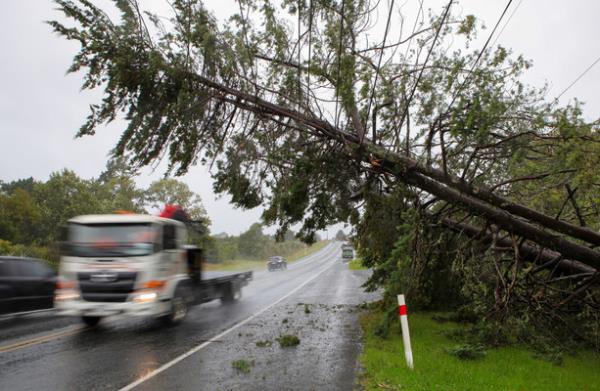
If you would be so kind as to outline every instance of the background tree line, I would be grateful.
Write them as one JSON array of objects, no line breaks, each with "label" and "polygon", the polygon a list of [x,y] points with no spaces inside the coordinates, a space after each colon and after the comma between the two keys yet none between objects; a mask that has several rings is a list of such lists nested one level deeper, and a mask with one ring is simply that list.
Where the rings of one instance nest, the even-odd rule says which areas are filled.
[{"label": "background tree line", "polygon": [[98,178],[84,179],[68,169],[52,173],[46,182],[28,178],[8,182],[0,181],[0,255],[15,254],[32,256],[47,260],[55,265],[59,257],[56,244],[59,239],[60,227],[76,215],[111,213],[126,211],[138,213],[148,213],[159,210],[166,204],[175,204],[183,206],[193,220],[200,221],[204,229],[201,234],[191,235],[190,240],[206,250],[208,259],[213,263],[233,259],[262,259],[271,255],[288,255],[305,247],[305,244],[295,239],[293,232],[288,231],[279,243],[274,236],[264,235],[261,224],[255,223],[245,232],[238,236],[218,235],[214,237],[210,235],[210,221],[203,206],[199,195],[190,190],[187,184],[175,179],[165,178],[153,182],[145,189],[139,188],[133,179],[133,174],[123,162],[110,161],[106,169]]},{"label": "background tree line", "polygon": [[[242,233],[238,236],[232,236],[224,234],[212,235],[209,237],[205,246],[207,261],[212,262],[218,262],[237,259],[248,260],[262,260],[274,255],[288,256],[307,247],[307,245],[296,238],[296,233],[289,229],[283,237],[278,238],[274,235],[264,234],[261,223],[255,223],[250,226],[248,230]],[[318,241],[322,239],[317,235],[315,239]]]}]

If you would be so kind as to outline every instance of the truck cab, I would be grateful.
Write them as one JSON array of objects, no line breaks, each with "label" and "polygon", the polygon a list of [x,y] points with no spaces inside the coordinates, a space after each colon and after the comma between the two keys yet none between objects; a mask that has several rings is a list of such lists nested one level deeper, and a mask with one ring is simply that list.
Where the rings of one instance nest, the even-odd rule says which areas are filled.
[{"label": "truck cab", "polygon": [[214,280],[202,280],[202,251],[187,244],[187,227],[182,222],[171,219],[147,215],[123,215],[90,215],[76,217],[68,221],[63,244],[55,300],[55,305],[60,315],[80,316],[87,325],[95,325],[105,316],[120,314],[134,316],[148,316],[161,318],[168,323],[177,323],[184,318],[190,305],[218,298],[233,297],[237,291],[251,279],[251,275],[236,275]]}]

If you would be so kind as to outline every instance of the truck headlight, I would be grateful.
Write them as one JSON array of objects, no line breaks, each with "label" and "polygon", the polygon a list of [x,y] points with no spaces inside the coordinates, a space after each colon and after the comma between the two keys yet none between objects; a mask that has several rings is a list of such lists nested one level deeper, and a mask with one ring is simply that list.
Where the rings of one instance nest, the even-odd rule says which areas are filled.
[{"label": "truck headlight", "polygon": [[144,289],[138,291],[133,294],[132,301],[135,303],[149,303],[153,302],[157,299],[158,295],[156,291],[154,290],[148,289]]},{"label": "truck headlight", "polygon": [[80,298],[80,294],[78,290],[74,289],[61,289],[56,291],[55,296],[55,301],[57,302],[71,300],[76,300]]}]

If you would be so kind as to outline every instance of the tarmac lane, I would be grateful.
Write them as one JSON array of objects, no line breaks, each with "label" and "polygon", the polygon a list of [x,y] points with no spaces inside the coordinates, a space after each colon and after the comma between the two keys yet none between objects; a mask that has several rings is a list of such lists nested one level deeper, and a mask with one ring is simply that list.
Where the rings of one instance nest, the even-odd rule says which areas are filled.
[{"label": "tarmac lane", "polygon": [[[347,389],[348,384],[354,384],[356,357],[360,349],[356,306],[366,300],[376,299],[376,295],[363,293],[360,286],[367,277],[365,272],[350,271],[341,261],[340,243],[332,243],[317,253],[293,264],[285,271],[255,273],[253,281],[242,290],[243,298],[227,306],[215,301],[192,308],[181,325],[165,328],[153,319],[121,318],[108,319],[95,328],[83,327],[74,319],[48,316],[45,321],[38,318],[13,321],[6,328],[0,321],[0,389],[14,390],[69,389],[111,390],[118,389]],[[281,349],[274,339],[287,331],[300,337],[300,344],[294,348]],[[247,375],[232,368],[232,361],[251,359],[252,369]],[[273,374],[286,371],[290,374],[281,384]],[[257,339],[271,342],[269,347],[258,348]]]}]

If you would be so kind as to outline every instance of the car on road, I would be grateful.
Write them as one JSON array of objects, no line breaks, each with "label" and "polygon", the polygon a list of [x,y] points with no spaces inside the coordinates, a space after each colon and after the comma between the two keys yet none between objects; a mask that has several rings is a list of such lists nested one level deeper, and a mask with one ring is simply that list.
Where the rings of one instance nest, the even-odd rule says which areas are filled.
[{"label": "car on road", "polygon": [[342,247],[342,260],[345,261],[351,261],[354,257],[354,251],[352,245],[348,244],[343,244]]},{"label": "car on road", "polygon": [[0,314],[7,314],[52,308],[56,282],[56,272],[50,267],[40,260],[32,258],[11,256],[0,256]]},{"label": "car on road", "polygon": [[281,256],[271,256],[273,257],[269,257],[267,263],[267,267],[268,271],[282,270],[286,270],[287,268],[287,261]]}]

